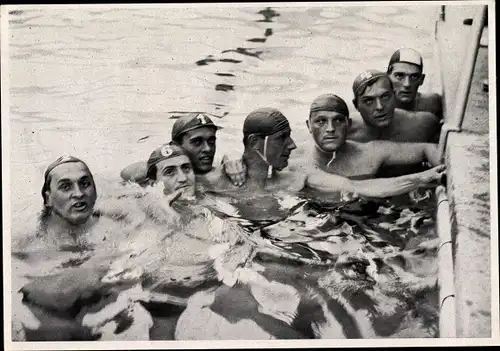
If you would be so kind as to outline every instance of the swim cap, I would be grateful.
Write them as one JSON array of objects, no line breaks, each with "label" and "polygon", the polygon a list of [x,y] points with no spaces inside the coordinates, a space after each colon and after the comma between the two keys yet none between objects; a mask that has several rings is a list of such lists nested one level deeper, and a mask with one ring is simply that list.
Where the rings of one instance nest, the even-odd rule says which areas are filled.
[{"label": "swim cap", "polygon": [[44,173],[44,183],[42,187],[41,193],[44,201],[44,204],[46,204],[45,191],[49,190],[50,184],[50,180],[49,175],[52,170],[58,166],[65,163],[74,163],[72,162],[79,163],[77,162],[84,164],[87,169],[89,169],[86,163],[80,159],[70,155],[63,155],[58,158],[53,162],[49,165]]},{"label": "swim cap", "polygon": [[312,103],[310,109],[310,113],[320,111],[331,111],[340,113],[345,116],[349,118],[349,110],[344,100],[338,96],[333,94],[323,94],[316,98]]},{"label": "swim cap", "polygon": [[189,113],[177,119],[172,128],[171,135],[172,140],[176,140],[183,134],[189,131],[204,127],[212,127],[218,129],[222,129],[222,127],[215,125],[208,115],[204,113]]},{"label": "swim cap", "polygon": [[173,142],[168,143],[164,144],[154,150],[151,154],[147,162],[147,174],[148,178],[152,179],[156,179],[156,174],[153,178],[151,173],[155,165],[161,161],[183,155],[187,155],[183,148],[177,144]]},{"label": "swim cap", "polygon": [[358,92],[363,90],[368,84],[369,83],[374,81],[380,78],[381,77],[388,77],[387,73],[376,70],[367,70],[358,75],[354,81],[352,89],[355,97],[358,95]]},{"label": "swim cap", "polygon": [[265,136],[273,134],[283,130],[290,127],[289,123],[287,119],[279,110],[272,108],[260,108],[250,113],[246,118],[243,125],[243,133],[244,137],[245,137],[251,134],[256,134]]},{"label": "swim cap", "polygon": [[421,56],[420,53],[413,49],[407,48],[404,48],[397,50],[391,57],[389,62],[388,69],[395,63],[400,62],[404,62],[416,65],[416,66],[420,67],[421,70],[423,70],[423,61]]}]

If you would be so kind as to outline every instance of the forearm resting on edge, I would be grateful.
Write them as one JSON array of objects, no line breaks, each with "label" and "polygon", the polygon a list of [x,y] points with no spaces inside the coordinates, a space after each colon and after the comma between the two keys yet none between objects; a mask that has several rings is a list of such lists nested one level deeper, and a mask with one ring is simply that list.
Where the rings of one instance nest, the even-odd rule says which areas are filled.
[{"label": "forearm resting on edge", "polygon": [[330,174],[315,174],[308,176],[306,185],[311,188],[323,192],[335,192],[340,191],[357,193],[362,196],[371,197],[380,197],[380,198],[404,194],[416,189],[423,185],[420,173],[391,178],[383,178],[364,180],[351,180],[347,178]]}]

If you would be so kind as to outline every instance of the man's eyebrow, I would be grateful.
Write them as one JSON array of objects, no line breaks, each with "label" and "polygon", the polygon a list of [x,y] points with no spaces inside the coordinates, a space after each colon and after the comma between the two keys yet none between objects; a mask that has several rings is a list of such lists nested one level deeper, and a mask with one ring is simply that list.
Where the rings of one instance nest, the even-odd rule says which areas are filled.
[{"label": "man's eyebrow", "polygon": [[67,178],[61,178],[63,179],[59,179],[57,182],[57,184],[68,182],[71,182],[71,180]]},{"label": "man's eyebrow", "polygon": [[161,169],[161,173],[162,172],[169,169],[173,169],[176,167],[172,165],[168,165],[164,167]]}]

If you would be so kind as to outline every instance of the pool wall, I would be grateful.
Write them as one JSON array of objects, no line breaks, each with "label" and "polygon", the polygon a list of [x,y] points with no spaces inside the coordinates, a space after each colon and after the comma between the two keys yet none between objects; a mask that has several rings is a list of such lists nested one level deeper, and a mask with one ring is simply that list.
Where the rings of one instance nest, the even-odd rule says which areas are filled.
[{"label": "pool wall", "polygon": [[[491,278],[490,181],[489,98],[483,82],[488,81],[488,50],[493,49],[488,41],[488,27],[484,27],[473,73],[469,96],[461,131],[451,131],[448,135],[445,152],[445,160],[447,167],[447,199],[442,193],[438,207],[438,231],[441,239],[440,256],[440,301],[441,305],[440,326],[440,337],[492,338],[491,332],[492,310],[491,295],[492,289]],[[449,5],[438,15],[435,37],[435,56],[437,67],[437,77],[432,77],[438,89],[443,94],[444,122],[449,123],[458,104],[457,96],[469,49],[472,43],[474,26],[464,24],[465,19],[474,18],[481,6],[457,6]]]}]

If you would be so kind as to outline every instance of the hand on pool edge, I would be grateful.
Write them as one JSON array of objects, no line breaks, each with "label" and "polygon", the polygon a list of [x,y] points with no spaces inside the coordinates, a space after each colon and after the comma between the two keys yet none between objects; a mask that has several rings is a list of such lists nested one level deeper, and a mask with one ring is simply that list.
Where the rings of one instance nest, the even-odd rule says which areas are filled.
[{"label": "hand on pool edge", "polygon": [[431,185],[436,183],[442,183],[443,177],[447,176],[446,175],[446,166],[443,164],[434,167],[421,173],[420,181],[422,185]]}]

